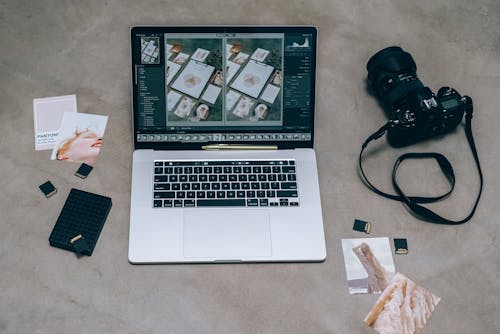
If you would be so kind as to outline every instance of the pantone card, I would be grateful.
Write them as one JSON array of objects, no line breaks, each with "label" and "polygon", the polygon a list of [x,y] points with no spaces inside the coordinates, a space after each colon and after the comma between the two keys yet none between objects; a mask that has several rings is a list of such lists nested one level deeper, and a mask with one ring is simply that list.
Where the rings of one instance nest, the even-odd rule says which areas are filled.
[{"label": "pantone card", "polygon": [[62,96],[33,99],[34,121],[35,150],[46,150],[53,149],[56,142],[64,112],[68,112],[77,113],[77,108],[76,95],[68,95],[66,96]]}]

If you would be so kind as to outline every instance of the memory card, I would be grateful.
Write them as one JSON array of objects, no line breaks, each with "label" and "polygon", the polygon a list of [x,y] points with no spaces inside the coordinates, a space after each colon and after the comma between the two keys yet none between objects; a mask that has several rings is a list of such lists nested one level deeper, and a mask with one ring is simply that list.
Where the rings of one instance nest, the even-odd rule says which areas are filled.
[{"label": "memory card", "polygon": [[57,189],[54,186],[50,181],[48,181],[39,186],[39,188],[44,194],[44,195],[48,198],[57,193]]},{"label": "memory card", "polygon": [[79,168],[75,173],[75,175],[83,179],[85,179],[90,173],[92,171],[93,167],[84,163],[82,163],[82,164]]},{"label": "memory card", "polygon": [[353,227],[353,230],[367,233],[368,234],[370,233],[371,229],[371,223],[356,219],[355,219]]},{"label": "memory card", "polygon": [[395,253],[398,254],[407,254],[408,252],[407,239],[401,238],[395,238],[394,241]]}]

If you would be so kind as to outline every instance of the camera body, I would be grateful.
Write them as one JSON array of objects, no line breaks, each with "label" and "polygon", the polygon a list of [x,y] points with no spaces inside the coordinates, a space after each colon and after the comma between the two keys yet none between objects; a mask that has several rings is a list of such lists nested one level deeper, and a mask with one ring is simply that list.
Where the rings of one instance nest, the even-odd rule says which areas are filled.
[{"label": "camera body", "polygon": [[416,65],[410,54],[404,51],[399,47],[394,46],[386,48],[376,53],[367,63],[368,77],[368,82],[383,105],[391,124],[387,131],[387,138],[390,145],[396,147],[402,147],[449,132],[455,129],[462,120],[466,107],[465,99],[453,88],[443,87],[435,94],[419,80],[416,74]]}]

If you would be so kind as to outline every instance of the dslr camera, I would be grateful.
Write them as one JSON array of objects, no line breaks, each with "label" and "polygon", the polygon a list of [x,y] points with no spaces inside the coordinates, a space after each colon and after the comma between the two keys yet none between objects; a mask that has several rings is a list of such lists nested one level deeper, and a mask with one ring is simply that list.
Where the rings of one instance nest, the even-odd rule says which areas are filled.
[{"label": "dslr camera", "polygon": [[387,129],[387,138],[390,145],[394,147],[403,147],[436,136],[450,132],[460,124],[467,107],[466,97],[462,97],[457,91],[449,87],[441,87],[436,95],[427,87],[425,87],[416,75],[416,64],[410,54],[399,47],[393,46],[381,50],[371,57],[367,64],[369,86],[373,91],[383,106],[390,121],[390,125]]}]

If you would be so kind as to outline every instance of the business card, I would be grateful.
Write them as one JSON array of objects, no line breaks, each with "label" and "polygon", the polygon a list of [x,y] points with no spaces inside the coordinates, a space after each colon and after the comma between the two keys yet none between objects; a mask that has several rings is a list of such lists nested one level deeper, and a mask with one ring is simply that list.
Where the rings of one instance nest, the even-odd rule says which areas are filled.
[{"label": "business card", "polygon": [[67,95],[65,96],[61,96],[41,98],[37,98],[33,100],[34,124],[35,146],[35,150],[48,150],[53,149],[58,135],[62,119],[65,112],[72,113],[77,113],[77,106],[76,95]]}]

